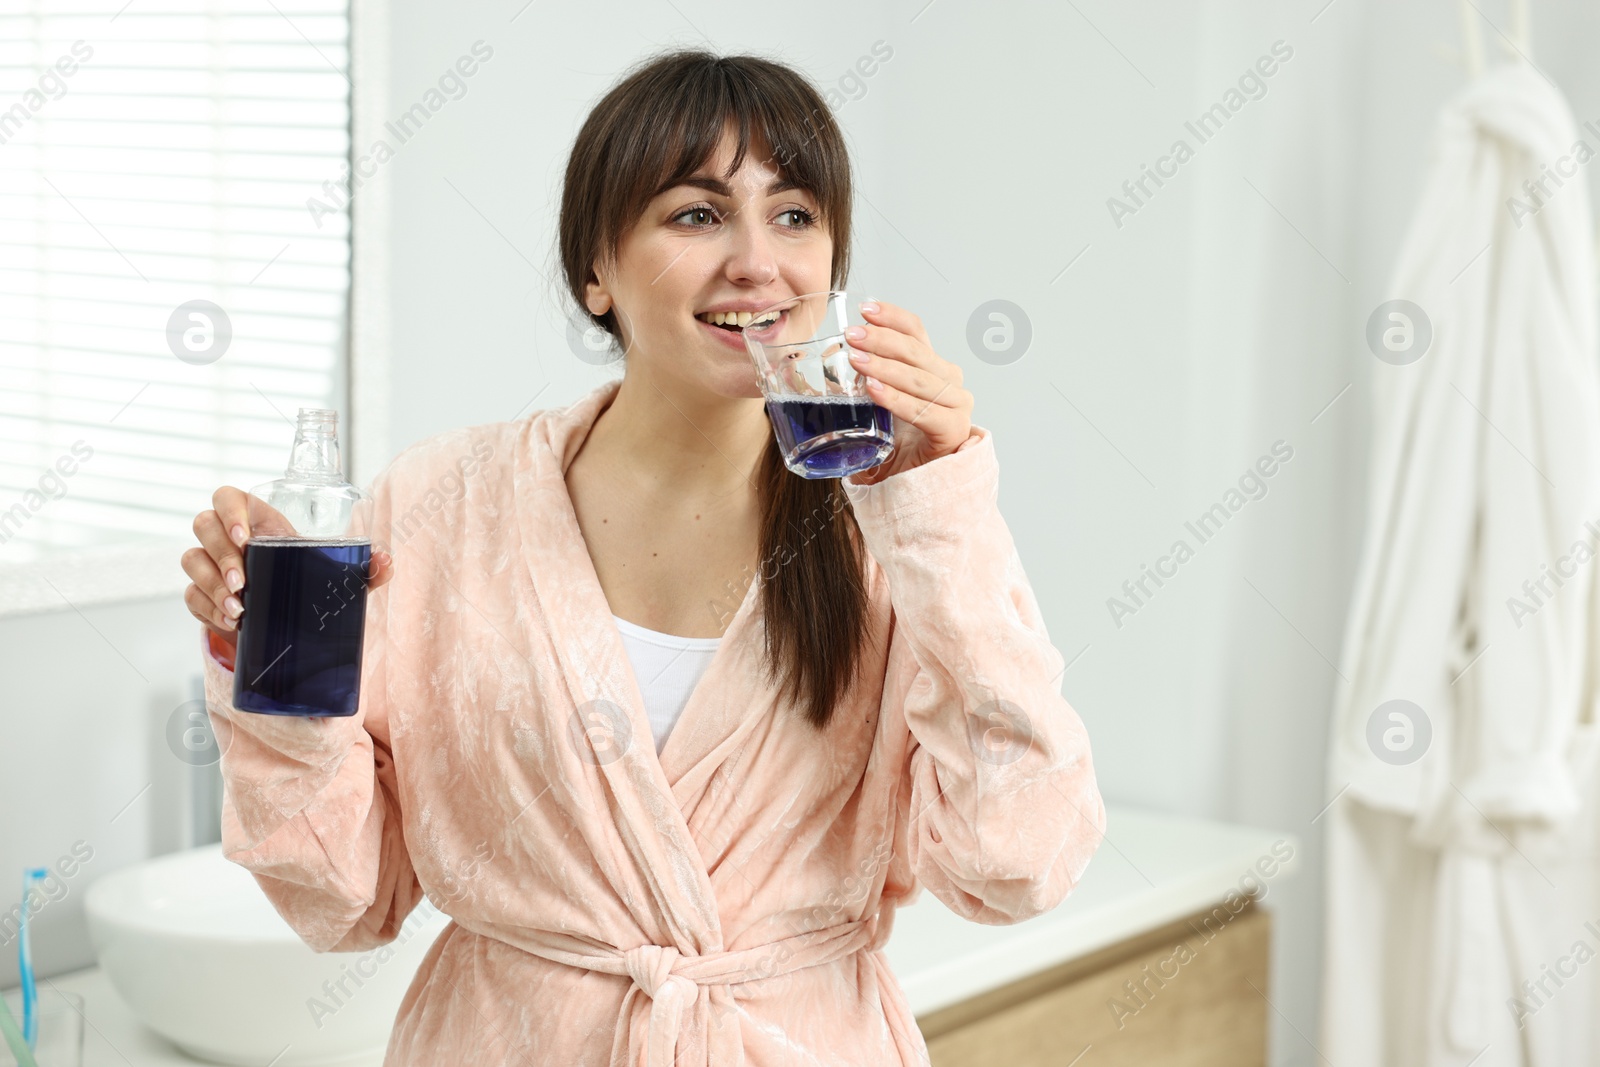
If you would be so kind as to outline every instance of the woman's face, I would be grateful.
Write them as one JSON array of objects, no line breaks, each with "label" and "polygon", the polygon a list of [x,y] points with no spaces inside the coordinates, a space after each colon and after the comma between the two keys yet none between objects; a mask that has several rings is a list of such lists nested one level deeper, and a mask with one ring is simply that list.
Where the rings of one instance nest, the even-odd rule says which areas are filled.
[{"label": "woman's face", "polygon": [[657,195],[619,245],[616,267],[587,286],[586,303],[597,316],[616,306],[630,365],[643,363],[654,377],[669,377],[725,397],[761,397],[753,366],[738,330],[719,327],[705,321],[710,311],[754,310],[791,296],[830,288],[833,244],[813,194],[785,187],[768,147],[753,140],[739,169],[724,185],[723,176],[734,155],[735,135],[730,126],[712,159],[681,185]]}]

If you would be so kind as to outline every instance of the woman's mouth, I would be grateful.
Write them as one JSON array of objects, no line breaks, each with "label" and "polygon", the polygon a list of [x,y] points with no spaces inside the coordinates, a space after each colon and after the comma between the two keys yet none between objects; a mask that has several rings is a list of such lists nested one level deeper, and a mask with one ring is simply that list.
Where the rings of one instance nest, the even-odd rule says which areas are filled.
[{"label": "woman's mouth", "polygon": [[761,330],[775,323],[780,316],[780,312],[765,312],[759,320],[754,312],[715,312],[703,313],[694,316],[704,323],[732,333],[739,333],[746,329]]},{"label": "woman's mouth", "polygon": [[782,311],[770,313],[759,319],[752,312],[719,312],[698,314],[695,318],[714,340],[734,351],[747,353],[744,334],[748,330],[753,337],[760,338],[759,331],[770,331],[785,317]]}]

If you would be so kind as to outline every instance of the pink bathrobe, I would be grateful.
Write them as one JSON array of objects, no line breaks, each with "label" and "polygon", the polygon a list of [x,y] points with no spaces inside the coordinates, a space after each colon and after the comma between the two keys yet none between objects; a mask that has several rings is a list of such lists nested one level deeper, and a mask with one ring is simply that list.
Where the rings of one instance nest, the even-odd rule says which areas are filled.
[{"label": "pink bathrobe", "polygon": [[563,409],[441,433],[406,449],[375,479],[375,542],[395,555],[395,578],[369,597],[359,714],[343,719],[278,718],[232,708],[232,673],[205,655],[207,703],[224,755],[223,852],[254,875],[280,914],[317,951],[365,951],[392,941],[423,895],[453,919],[428,952],[398,1012],[384,1067],[513,1065],[694,1067],[927,1063],[926,1047],[883,952],[895,910],[926,886],[953,911],[977,923],[1009,924],[1054,908],[1074,888],[1103,835],[1105,817],[1082,721],[1058,691],[1065,662],[1050,640],[999,507],[993,436],[979,426],[957,451],[869,486],[845,485],[869,549],[870,636],[858,681],[820,736],[763,678],[758,582],[728,597],[728,630],[658,759],[640,693],[570,503],[563,474],[620,383],[612,379]]}]

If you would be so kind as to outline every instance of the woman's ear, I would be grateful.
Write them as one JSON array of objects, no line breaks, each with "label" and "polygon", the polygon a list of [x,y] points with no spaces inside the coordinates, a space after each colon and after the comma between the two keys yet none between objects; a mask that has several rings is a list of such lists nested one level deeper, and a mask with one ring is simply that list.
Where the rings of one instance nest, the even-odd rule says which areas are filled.
[{"label": "woman's ear", "polygon": [[598,317],[603,315],[612,307],[612,299],[607,289],[602,283],[591,276],[591,280],[585,284],[585,305],[591,314]]}]

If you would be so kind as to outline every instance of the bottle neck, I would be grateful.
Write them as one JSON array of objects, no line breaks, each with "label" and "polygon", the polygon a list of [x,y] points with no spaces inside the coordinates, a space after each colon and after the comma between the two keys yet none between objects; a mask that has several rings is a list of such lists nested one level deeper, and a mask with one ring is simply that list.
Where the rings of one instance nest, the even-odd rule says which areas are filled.
[{"label": "bottle neck", "polygon": [[301,410],[285,476],[308,480],[335,481],[343,480],[342,465],[336,427],[336,413],[329,411],[313,411]]}]

